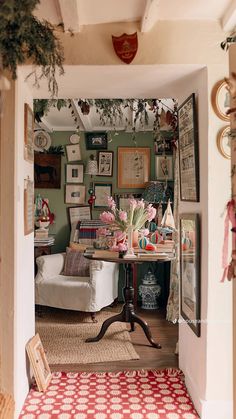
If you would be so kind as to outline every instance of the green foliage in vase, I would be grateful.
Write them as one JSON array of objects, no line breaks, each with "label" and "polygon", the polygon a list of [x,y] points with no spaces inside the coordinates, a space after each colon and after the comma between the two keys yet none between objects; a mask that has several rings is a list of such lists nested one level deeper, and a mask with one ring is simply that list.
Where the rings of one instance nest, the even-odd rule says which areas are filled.
[{"label": "green foliage in vase", "polygon": [[13,79],[17,79],[17,66],[28,62],[40,67],[41,74],[37,74],[36,70],[29,74],[34,76],[34,83],[38,86],[40,81],[43,77],[47,78],[49,91],[53,96],[57,94],[58,90],[57,82],[55,77],[57,67],[60,75],[64,73],[63,66],[64,56],[61,44],[55,34],[55,28],[49,22],[45,21],[41,22],[33,15],[33,11],[40,2],[40,0],[0,0],[0,66],[4,69],[8,69],[11,73]]}]

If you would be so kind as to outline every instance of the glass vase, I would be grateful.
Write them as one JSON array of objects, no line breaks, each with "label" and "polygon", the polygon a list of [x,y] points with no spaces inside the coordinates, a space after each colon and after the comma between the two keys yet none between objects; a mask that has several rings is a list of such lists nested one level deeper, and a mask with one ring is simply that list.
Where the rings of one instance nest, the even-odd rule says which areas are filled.
[{"label": "glass vase", "polygon": [[125,258],[133,257],[137,257],[134,255],[133,244],[133,227],[131,226],[129,226],[127,232],[127,254],[126,252]]}]

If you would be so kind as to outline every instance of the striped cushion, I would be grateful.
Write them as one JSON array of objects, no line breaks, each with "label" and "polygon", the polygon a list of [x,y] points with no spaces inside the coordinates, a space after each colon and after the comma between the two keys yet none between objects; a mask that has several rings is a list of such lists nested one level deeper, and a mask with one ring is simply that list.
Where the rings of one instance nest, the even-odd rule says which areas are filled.
[{"label": "striped cushion", "polygon": [[73,276],[88,277],[90,276],[90,272],[89,268],[90,264],[90,261],[84,257],[82,253],[76,250],[67,247],[66,250],[66,254],[65,258],[64,269],[62,274],[66,276]]}]

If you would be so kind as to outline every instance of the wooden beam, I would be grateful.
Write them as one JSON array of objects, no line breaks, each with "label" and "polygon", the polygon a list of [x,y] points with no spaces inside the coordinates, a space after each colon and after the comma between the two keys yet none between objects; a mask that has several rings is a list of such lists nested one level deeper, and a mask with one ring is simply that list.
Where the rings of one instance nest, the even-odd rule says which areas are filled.
[{"label": "wooden beam", "polygon": [[80,31],[79,16],[79,14],[77,0],[70,0],[68,3],[68,0],[58,0],[61,16],[64,26],[65,31],[71,31],[75,32],[75,33]]},{"label": "wooden beam", "polygon": [[232,0],[232,1],[229,6],[226,10],[223,17],[221,21],[222,27],[222,29],[226,32],[232,31],[235,29],[236,25],[236,0]]},{"label": "wooden beam", "polygon": [[157,22],[158,18],[159,6],[160,0],[146,0],[146,4],[144,12],[141,23],[141,31],[142,33],[151,30],[155,23]]}]

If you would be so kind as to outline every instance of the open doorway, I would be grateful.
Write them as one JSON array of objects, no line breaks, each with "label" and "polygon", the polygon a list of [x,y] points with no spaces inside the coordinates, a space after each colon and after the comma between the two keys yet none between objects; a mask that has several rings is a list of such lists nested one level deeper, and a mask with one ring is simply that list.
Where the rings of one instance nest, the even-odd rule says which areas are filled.
[{"label": "open doorway", "polygon": [[[58,325],[59,320],[64,325],[68,340],[68,331],[80,322],[81,311],[85,311],[82,316],[88,336],[97,334],[103,320],[116,314],[121,310],[123,302],[124,268],[120,265],[116,284],[117,290],[101,304],[102,311],[89,308],[90,302],[81,306],[79,289],[71,292],[78,297],[67,297],[69,278],[57,278],[58,269],[45,281],[45,275],[46,265],[50,260],[56,265],[56,260],[69,246],[81,251],[87,246],[95,245],[98,250],[114,249],[119,242],[113,243],[116,235],[107,230],[107,237],[97,231],[101,212],[108,210],[107,195],[113,197],[117,210],[128,211],[130,199],[144,200],[155,207],[156,213],[152,220],[145,224],[149,231],[143,234],[144,225],[140,226],[136,248],[144,252],[147,244],[153,246],[152,252],[163,245],[165,252],[172,253],[173,249],[164,245],[164,240],[171,247],[173,226],[164,224],[163,217],[169,200],[173,210],[174,201],[174,171],[176,155],[177,127],[177,102],[173,99],[74,99],[44,100],[35,100],[36,129],[35,134],[35,193],[37,222],[44,221],[51,222],[49,227],[37,229],[35,241],[35,256],[48,255],[38,260],[39,272],[36,278],[36,304],[44,307],[40,317],[36,316],[36,331],[40,332],[52,368],[70,370],[72,363],[75,370],[108,370],[114,367],[114,361],[117,369],[129,368],[134,369],[141,368],[174,367],[178,365],[175,349],[178,338],[178,326],[166,321],[170,284],[170,262],[160,263],[150,262],[134,264],[133,278],[134,282],[134,304],[136,312],[149,323],[153,338],[163,346],[164,351],[156,351],[148,342],[141,328],[136,326],[134,333],[124,335],[123,341],[130,338],[136,353],[132,352],[131,358],[122,353],[122,347],[116,349],[120,354],[110,358],[114,341],[110,335],[105,340],[112,339],[108,359],[92,355],[85,358],[91,347],[91,343],[80,349],[82,360],[78,361],[78,343],[71,343],[71,351],[75,347],[74,357],[66,352],[62,342],[62,327]],[[95,319],[99,322],[96,326],[85,312],[97,311]],[[106,287],[105,278],[99,279],[98,287]],[[140,167],[130,167],[136,164],[136,157],[141,157]],[[112,303],[114,297],[117,305],[107,308],[108,302]],[[54,177],[60,177],[59,186],[54,181]],[[162,161],[166,163],[167,170],[162,170]],[[115,331],[117,347],[119,331]],[[60,160],[60,164],[54,164],[55,157]],[[109,282],[106,289],[103,293],[109,293]],[[55,172],[49,172],[49,167],[55,168]],[[123,229],[120,233],[127,235],[127,230]],[[81,341],[86,339],[86,334],[81,336]],[[60,337],[62,348],[57,345]],[[148,152],[148,159],[142,154]],[[106,352],[106,348],[101,348],[101,352]],[[122,157],[125,162],[121,168]],[[176,322],[177,318],[168,319]],[[94,289],[94,293],[102,291]],[[45,306],[54,308],[47,310]],[[72,194],[78,192],[78,197]],[[178,312],[178,306],[173,311]],[[58,327],[59,335],[55,332]]]}]

